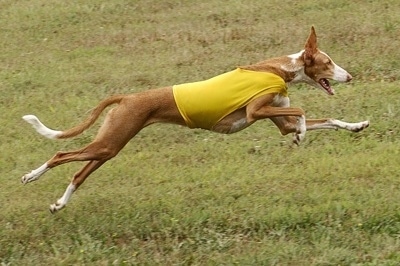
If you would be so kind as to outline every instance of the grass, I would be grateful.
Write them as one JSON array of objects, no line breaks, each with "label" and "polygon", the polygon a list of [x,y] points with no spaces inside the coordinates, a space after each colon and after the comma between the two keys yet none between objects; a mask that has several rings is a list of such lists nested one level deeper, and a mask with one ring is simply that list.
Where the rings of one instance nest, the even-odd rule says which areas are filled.
[{"label": "grass", "polygon": [[[135,1],[113,0],[103,3],[94,0],[65,2],[36,0],[14,1],[0,1],[0,48],[1,132],[0,179],[0,261],[2,265],[326,265],[396,265],[400,259],[400,214],[399,133],[400,97],[399,86],[400,8],[396,1],[343,1],[339,0],[305,1],[200,1]],[[242,132],[229,136],[168,125],[158,125],[144,129],[118,156],[92,175],[74,195],[67,208],[52,216],[47,206],[61,196],[75,171],[82,167],[78,162],[51,170],[37,182],[24,186],[20,185],[20,176],[41,164],[58,150],[74,149],[88,143],[96,132],[96,127],[72,141],[50,141],[41,137],[20,119],[22,115],[34,113],[52,127],[62,129],[78,123],[99,100],[114,93],[129,93],[156,87],[204,79],[231,69],[235,66],[253,63],[270,57],[298,52],[304,43],[311,25],[316,27],[320,47],[355,77],[351,84],[335,84],[337,95],[331,98],[307,86],[290,87],[292,105],[304,107],[308,117],[333,117],[349,121],[371,120],[371,127],[357,134],[341,131],[309,132],[300,147],[292,146],[290,137],[282,137],[272,123],[263,121]]]}]

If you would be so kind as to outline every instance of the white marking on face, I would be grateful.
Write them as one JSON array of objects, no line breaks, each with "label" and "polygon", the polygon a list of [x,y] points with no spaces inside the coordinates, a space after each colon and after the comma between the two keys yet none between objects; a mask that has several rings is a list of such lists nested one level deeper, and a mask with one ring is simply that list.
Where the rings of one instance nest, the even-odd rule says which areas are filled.
[{"label": "white marking on face", "polygon": [[352,78],[351,77],[349,73],[339,66],[334,63],[333,62],[334,66],[334,70],[333,79],[339,82],[345,82]]},{"label": "white marking on face", "polygon": [[324,55],[329,58],[334,67],[333,70],[333,74],[332,79],[339,82],[344,82],[348,81],[352,78],[350,74],[345,70],[336,64],[325,52],[320,51],[320,53]]}]

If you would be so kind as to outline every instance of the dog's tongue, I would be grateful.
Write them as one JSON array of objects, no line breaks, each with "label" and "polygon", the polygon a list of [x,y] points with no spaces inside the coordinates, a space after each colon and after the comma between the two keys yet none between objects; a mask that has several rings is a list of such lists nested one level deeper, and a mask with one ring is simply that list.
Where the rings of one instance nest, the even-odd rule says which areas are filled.
[{"label": "dog's tongue", "polygon": [[319,83],[325,90],[329,95],[334,95],[334,91],[332,87],[330,85],[329,81],[327,79],[323,78],[319,80]]}]

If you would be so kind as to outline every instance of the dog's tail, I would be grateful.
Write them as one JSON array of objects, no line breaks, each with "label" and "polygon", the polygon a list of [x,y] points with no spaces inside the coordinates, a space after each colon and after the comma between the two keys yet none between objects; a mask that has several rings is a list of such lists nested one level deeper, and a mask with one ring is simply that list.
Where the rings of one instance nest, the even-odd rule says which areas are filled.
[{"label": "dog's tail", "polygon": [[116,95],[105,99],[98,104],[91,112],[90,116],[84,121],[78,125],[72,128],[62,131],[54,130],[49,128],[42,123],[36,116],[32,115],[26,115],[22,117],[26,122],[30,123],[37,132],[46,137],[52,139],[59,139],[70,138],[76,136],[80,134],[94,124],[94,123],[98,118],[104,109],[110,105],[120,103],[124,96],[122,95]]}]

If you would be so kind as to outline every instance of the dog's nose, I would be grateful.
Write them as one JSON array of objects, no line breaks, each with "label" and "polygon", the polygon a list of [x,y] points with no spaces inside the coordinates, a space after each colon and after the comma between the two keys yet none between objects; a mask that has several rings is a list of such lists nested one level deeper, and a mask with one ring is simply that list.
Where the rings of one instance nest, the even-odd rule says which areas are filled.
[{"label": "dog's nose", "polygon": [[351,81],[353,77],[349,74],[347,74],[347,82]]}]

